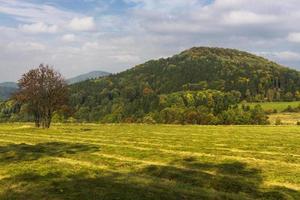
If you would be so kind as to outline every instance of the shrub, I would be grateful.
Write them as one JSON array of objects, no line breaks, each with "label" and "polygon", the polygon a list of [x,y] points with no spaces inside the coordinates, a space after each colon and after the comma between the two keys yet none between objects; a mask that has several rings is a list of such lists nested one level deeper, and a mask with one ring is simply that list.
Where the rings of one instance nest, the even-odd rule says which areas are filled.
[{"label": "shrub", "polygon": [[293,112],[294,111],[292,107],[290,106],[292,105],[288,105],[288,107],[283,111],[286,112]]},{"label": "shrub", "polygon": [[145,116],[143,119],[143,123],[150,124],[156,124],[156,121],[150,116]]},{"label": "shrub", "polygon": [[275,123],[275,125],[282,125],[281,119],[280,118],[276,118]]},{"label": "shrub", "polygon": [[70,117],[67,119],[67,123],[76,123],[77,121],[74,117]]}]

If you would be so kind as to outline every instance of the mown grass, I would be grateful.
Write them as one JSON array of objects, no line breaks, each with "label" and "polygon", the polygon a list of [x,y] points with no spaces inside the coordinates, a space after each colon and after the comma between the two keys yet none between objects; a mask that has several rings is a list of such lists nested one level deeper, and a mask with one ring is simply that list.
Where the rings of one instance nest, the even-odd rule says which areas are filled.
[{"label": "mown grass", "polygon": [[252,108],[256,106],[254,105],[261,105],[264,110],[266,111],[270,111],[275,109],[279,112],[281,112],[288,108],[288,106],[292,106],[290,107],[295,108],[299,106],[300,105],[300,101],[295,101],[291,102],[267,102],[251,103],[246,103],[246,105],[248,105]]},{"label": "mown grass", "polygon": [[0,199],[22,199],[38,200],[42,199],[69,200],[78,199],[82,200],[101,199],[126,199],[130,200],[153,199],[276,199],[300,199],[300,127],[294,126],[182,126],[156,125],[97,125],[89,124],[55,125],[49,130],[41,130],[25,124],[2,124],[0,128]]},{"label": "mown grass", "polygon": [[281,124],[286,125],[298,125],[296,124],[300,122],[300,113],[296,112],[290,113],[286,112],[288,113],[279,113],[271,114],[268,116],[271,124],[276,124],[276,121],[279,120],[280,120]]}]

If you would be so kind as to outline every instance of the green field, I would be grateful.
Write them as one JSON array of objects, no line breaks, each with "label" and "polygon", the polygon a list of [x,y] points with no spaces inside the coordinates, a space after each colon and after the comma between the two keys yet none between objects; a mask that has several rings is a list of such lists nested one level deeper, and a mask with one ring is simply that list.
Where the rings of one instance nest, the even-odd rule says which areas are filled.
[{"label": "green field", "polygon": [[292,106],[290,107],[295,108],[299,106],[300,105],[300,101],[295,101],[291,102],[268,102],[252,103],[246,103],[246,105],[248,105],[252,108],[256,105],[261,105],[264,110],[267,111],[276,109],[278,112],[282,112],[284,110],[289,106]]},{"label": "green field", "polygon": [[300,122],[300,114],[299,112],[295,113],[289,113],[283,112],[285,113],[277,113],[268,115],[270,123],[274,125],[275,123],[276,125],[276,120],[280,119],[282,125],[295,125]]},{"label": "green field", "polygon": [[105,199],[136,200],[149,199],[153,200],[164,199],[262,199],[300,199],[300,127],[294,126],[181,126],[155,125],[55,125],[49,130],[34,129],[30,124],[2,124],[0,128],[0,199],[42,200],[46,199],[65,200],[78,199],[82,200]]}]

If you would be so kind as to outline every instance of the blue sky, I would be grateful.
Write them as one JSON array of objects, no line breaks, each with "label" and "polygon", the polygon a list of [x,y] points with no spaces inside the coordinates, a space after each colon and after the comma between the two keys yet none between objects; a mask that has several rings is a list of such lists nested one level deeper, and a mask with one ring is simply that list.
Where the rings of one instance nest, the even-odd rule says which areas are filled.
[{"label": "blue sky", "polygon": [[263,56],[287,66],[300,69],[300,29],[297,25],[300,19],[300,5],[298,0],[208,0],[0,0],[0,82],[7,81],[15,81],[27,70],[42,63],[52,65],[66,77],[71,77],[83,73],[95,70],[103,70],[111,72],[119,72],[151,59],[170,56],[194,46],[213,46],[242,49]]}]

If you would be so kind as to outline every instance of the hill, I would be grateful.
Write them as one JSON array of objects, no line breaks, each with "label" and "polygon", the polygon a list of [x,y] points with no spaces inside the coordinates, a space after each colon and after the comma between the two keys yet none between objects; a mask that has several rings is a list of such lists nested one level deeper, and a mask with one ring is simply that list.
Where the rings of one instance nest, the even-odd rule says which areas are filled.
[{"label": "hill", "polygon": [[18,87],[17,83],[13,82],[2,82],[4,83],[0,83],[0,87],[5,87],[14,88],[18,88]]},{"label": "hill", "polygon": [[0,99],[4,100],[8,99],[11,95],[13,93],[18,89],[18,85],[16,83],[12,82],[3,82],[5,83],[0,83]]},{"label": "hill", "polygon": [[90,79],[92,79],[106,76],[110,75],[110,73],[102,71],[94,71],[84,74],[68,79],[67,80],[68,84],[72,84],[76,83]]},{"label": "hill", "polygon": [[[123,120],[128,121],[138,121],[150,115],[153,118],[160,118],[164,109],[177,107],[176,114],[179,108],[184,108],[180,115],[188,109],[197,108],[200,106],[208,107],[208,113],[218,114],[232,106],[236,103],[228,99],[230,95],[236,97],[240,100],[244,99],[248,101],[278,101],[283,100],[290,101],[300,98],[300,75],[298,71],[284,67],[266,59],[246,52],[232,49],[200,47],[195,47],[169,58],[164,58],[157,60],[152,60],[123,72],[103,78],[82,82],[71,86],[71,103],[75,109],[75,118],[90,121],[96,120],[111,121],[111,122]],[[199,95],[205,96],[204,101],[199,100]],[[222,106],[219,106],[218,99],[222,100]],[[210,90],[208,92],[197,92]],[[203,112],[198,110],[198,114]],[[218,107],[222,107],[221,111]]]}]

